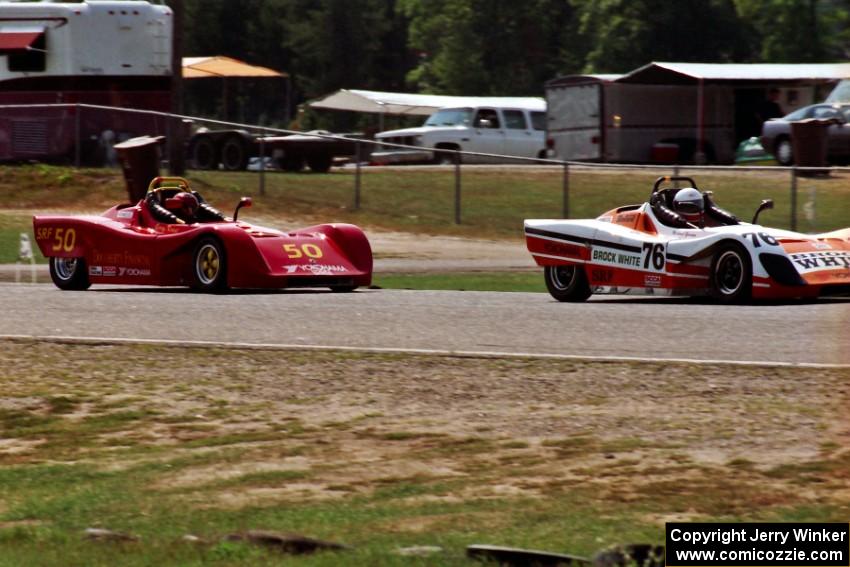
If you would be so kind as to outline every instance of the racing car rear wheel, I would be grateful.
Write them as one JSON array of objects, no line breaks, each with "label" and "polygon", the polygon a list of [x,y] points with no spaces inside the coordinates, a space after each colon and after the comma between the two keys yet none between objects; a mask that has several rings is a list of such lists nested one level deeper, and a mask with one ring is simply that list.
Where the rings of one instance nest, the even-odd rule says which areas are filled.
[{"label": "racing car rear wheel", "polygon": [[49,260],[49,270],[52,281],[59,288],[65,290],[84,290],[89,288],[91,284],[88,277],[86,264],[84,258],[69,258],[51,257]]},{"label": "racing car rear wheel", "polygon": [[544,269],[544,276],[546,285],[549,292],[556,300],[563,302],[581,302],[586,300],[592,294],[584,270],[581,266],[568,265],[563,266],[546,266]]},{"label": "racing car rear wheel", "polygon": [[711,291],[713,296],[723,303],[740,303],[750,300],[752,288],[752,270],[751,261],[746,250],[736,243],[729,243],[720,247],[714,256],[711,267]]},{"label": "racing car rear wheel", "polygon": [[226,257],[222,244],[215,237],[204,237],[198,242],[193,255],[193,270],[196,289],[209,292],[222,290],[226,288]]}]

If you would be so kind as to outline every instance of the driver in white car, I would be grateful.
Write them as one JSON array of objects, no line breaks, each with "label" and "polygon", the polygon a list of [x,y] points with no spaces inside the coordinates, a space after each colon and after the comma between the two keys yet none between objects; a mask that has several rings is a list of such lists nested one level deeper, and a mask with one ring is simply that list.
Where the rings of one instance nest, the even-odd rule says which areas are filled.
[{"label": "driver in white car", "polygon": [[704,219],[704,209],[705,205],[704,198],[701,192],[694,188],[684,188],[676,192],[673,201],[673,209],[687,221],[692,224],[700,228],[704,228],[705,224]]}]

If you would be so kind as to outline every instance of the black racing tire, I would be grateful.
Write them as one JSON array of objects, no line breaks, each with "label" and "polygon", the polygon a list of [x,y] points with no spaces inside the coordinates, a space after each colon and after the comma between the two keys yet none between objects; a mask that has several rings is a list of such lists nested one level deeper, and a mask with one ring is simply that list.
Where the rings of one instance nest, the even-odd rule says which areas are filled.
[{"label": "black racing tire", "polygon": [[248,144],[240,135],[229,135],[223,142],[221,146],[221,161],[224,169],[228,171],[241,171],[247,168],[250,158]]},{"label": "black racing tire", "polygon": [[546,266],[544,269],[544,277],[547,289],[552,297],[561,302],[582,302],[588,299],[592,293],[583,267],[578,265],[563,265],[561,266]]},{"label": "black racing tire", "polygon": [[297,154],[295,155],[285,155],[282,157],[278,158],[278,165],[283,171],[290,172],[299,172],[303,170],[304,166],[304,160],[302,156]]},{"label": "black racing tire", "polygon": [[211,236],[204,236],[197,243],[192,255],[192,265],[193,287],[199,291],[208,292],[215,292],[227,290],[227,260],[225,250],[220,240]]},{"label": "black racing tire", "polygon": [[85,290],[89,288],[91,284],[88,277],[86,261],[82,258],[65,258],[51,257],[49,260],[49,273],[54,284],[59,288],[63,290]]},{"label": "black racing tire", "polygon": [[330,169],[334,158],[329,154],[316,154],[306,157],[307,164],[312,172],[317,173],[327,173]]},{"label": "black racing tire", "polygon": [[359,287],[356,285],[340,285],[336,286],[330,286],[331,291],[337,293],[348,293],[352,292]]},{"label": "black racing tire", "polygon": [[794,164],[793,150],[793,146],[789,137],[785,136],[780,136],[774,145],[774,155],[778,163],[783,166],[790,166]]},{"label": "black racing tire", "polygon": [[216,145],[213,139],[208,136],[199,136],[191,143],[190,157],[194,168],[202,170],[212,170],[218,168],[219,159]]},{"label": "black racing tire", "polygon": [[729,242],[718,247],[712,260],[710,274],[710,288],[712,296],[721,303],[728,304],[746,303],[751,299],[752,291],[752,264],[749,254],[744,247],[737,243]]}]

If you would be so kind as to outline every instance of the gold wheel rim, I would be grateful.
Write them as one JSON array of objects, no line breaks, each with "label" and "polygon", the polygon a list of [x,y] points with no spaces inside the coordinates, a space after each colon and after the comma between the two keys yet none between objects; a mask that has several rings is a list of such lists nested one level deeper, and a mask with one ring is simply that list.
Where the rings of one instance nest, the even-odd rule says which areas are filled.
[{"label": "gold wheel rim", "polygon": [[206,244],[201,250],[198,255],[197,266],[197,273],[202,283],[209,284],[215,280],[219,272],[220,266],[220,257],[218,252],[213,244]]}]

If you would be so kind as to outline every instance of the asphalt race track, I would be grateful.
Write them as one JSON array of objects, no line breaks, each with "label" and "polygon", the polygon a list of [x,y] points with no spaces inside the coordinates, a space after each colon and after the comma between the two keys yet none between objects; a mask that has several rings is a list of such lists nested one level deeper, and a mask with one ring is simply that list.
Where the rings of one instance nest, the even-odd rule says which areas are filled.
[{"label": "asphalt race track", "polygon": [[95,287],[85,292],[63,292],[50,285],[0,284],[0,335],[171,340],[406,349],[423,349],[588,356],[831,364],[850,364],[850,301],[842,299],[813,302],[746,306],[719,306],[706,301],[669,298],[594,298],[583,304],[559,304],[543,293],[364,290],[348,294],[313,291],[238,292],[225,295],[196,294],[183,289]]}]

